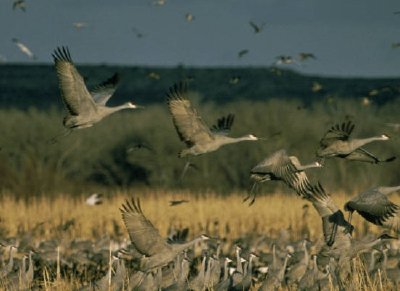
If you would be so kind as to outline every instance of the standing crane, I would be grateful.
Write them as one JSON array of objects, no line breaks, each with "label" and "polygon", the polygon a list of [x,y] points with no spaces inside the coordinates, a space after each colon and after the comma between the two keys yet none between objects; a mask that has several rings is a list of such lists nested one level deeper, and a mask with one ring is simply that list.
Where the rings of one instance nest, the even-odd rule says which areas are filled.
[{"label": "standing crane", "polygon": [[112,107],[105,106],[107,102],[115,92],[119,79],[116,73],[109,79],[95,87],[93,91],[89,92],[82,77],[74,66],[69,50],[65,47],[58,47],[52,55],[55,63],[62,99],[67,110],[67,114],[63,121],[63,125],[68,129],[68,133],[73,129],[78,129],[90,127],[101,120],[105,117],[123,109],[135,109],[141,107],[130,102],[118,106]]},{"label": "standing crane", "polygon": [[341,125],[337,124],[331,127],[320,141],[320,146],[317,152],[317,156],[323,160],[324,158],[337,157],[357,161],[373,163],[377,164],[378,163],[394,161],[396,157],[391,157],[387,159],[380,159],[364,149],[362,146],[375,141],[382,141],[389,140],[388,136],[384,134],[368,138],[357,139],[349,138],[355,126],[351,121],[341,123]]}]

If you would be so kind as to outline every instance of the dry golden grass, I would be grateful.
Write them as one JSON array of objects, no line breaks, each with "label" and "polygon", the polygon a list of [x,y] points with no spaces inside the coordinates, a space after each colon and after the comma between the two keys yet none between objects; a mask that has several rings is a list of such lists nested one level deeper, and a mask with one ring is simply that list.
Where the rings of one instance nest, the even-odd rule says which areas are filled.
[{"label": "dry golden grass", "polygon": [[[189,227],[192,236],[208,232],[211,236],[224,237],[229,239],[238,238],[250,233],[261,234],[276,237],[281,229],[288,229],[293,239],[301,239],[301,231],[307,225],[312,240],[319,238],[321,234],[321,221],[317,213],[308,202],[299,198],[293,193],[287,194],[259,195],[254,205],[250,207],[242,201],[246,193],[233,193],[228,196],[219,196],[212,193],[197,195],[185,192],[166,192],[161,190],[151,191],[145,190],[136,195],[141,199],[142,210],[145,214],[160,231],[162,236],[166,236],[170,227]],[[84,204],[84,198],[71,198],[67,195],[61,194],[53,200],[42,198],[33,198],[27,203],[21,200],[17,201],[10,195],[4,195],[0,204],[0,225],[6,232],[7,236],[13,236],[31,230],[39,223],[43,223],[45,232],[40,235],[43,240],[53,236],[52,230],[72,219],[74,224],[65,235],[69,235],[73,238],[91,239],[95,236],[113,235],[116,223],[121,232],[127,235],[120,216],[119,208],[125,199],[133,196],[127,193],[116,192],[105,198],[104,203],[95,207]],[[378,233],[383,231],[370,224],[366,224],[362,218],[355,214],[352,222],[356,229],[356,236],[368,232]],[[342,193],[331,194],[340,208],[348,198]],[[169,201],[174,199],[186,199],[191,202],[172,207],[169,206]],[[303,219],[303,208],[304,204],[309,204],[308,215]]]},{"label": "dry golden grass", "polygon": [[[205,193],[201,195],[178,191],[173,192],[142,190],[139,195],[143,211],[146,215],[160,231],[161,235],[165,237],[171,227],[189,227],[191,237],[195,236],[201,233],[207,233],[213,236],[233,240],[249,234],[263,234],[274,238],[278,237],[281,229],[289,229],[292,241],[302,238],[305,226],[309,229],[310,239],[314,241],[321,237],[321,220],[315,210],[309,204],[308,214],[304,220],[304,205],[309,203],[292,193],[287,194],[259,195],[254,205],[250,207],[242,202],[246,193],[233,193],[228,196],[219,196],[212,193]],[[4,195],[0,202],[0,227],[7,237],[18,236],[35,228],[38,224],[43,223],[43,230],[36,239],[40,240],[56,238],[68,240],[75,239],[93,239],[106,235],[116,238],[116,224],[119,231],[121,240],[128,237],[120,215],[119,208],[124,200],[131,197],[129,193],[115,192],[105,198],[103,204],[96,206],[89,206],[84,203],[84,198],[72,198],[61,193],[57,199],[33,198],[30,202],[17,201],[10,195]],[[351,281],[360,290],[390,290],[391,286],[385,279],[372,281],[365,273],[365,269],[358,258],[353,262],[357,275]],[[78,280],[71,278],[66,278],[56,281],[50,281],[44,269],[42,287],[46,290],[68,290],[79,286]],[[365,223],[358,215],[353,215],[353,223],[357,231],[356,235],[364,235],[366,231],[378,234],[383,230]],[[340,208],[348,198],[342,193],[334,193],[333,198]],[[186,199],[191,202],[172,207],[169,206],[169,201],[175,199]],[[56,231],[59,227],[73,218],[74,223],[67,231]],[[400,201],[396,196],[394,201]]]}]

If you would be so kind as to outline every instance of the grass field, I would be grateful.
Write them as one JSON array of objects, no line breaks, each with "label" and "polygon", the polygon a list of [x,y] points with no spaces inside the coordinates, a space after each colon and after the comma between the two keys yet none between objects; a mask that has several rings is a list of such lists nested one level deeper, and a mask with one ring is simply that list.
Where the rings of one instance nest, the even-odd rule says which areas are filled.
[{"label": "grass field", "polygon": [[[141,190],[141,191],[107,193],[102,205],[89,206],[84,203],[85,197],[74,197],[61,193],[52,200],[41,198],[34,198],[27,202],[15,199],[10,195],[5,194],[0,203],[0,237],[30,238],[36,246],[42,241],[55,239],[60,243],[87,239],[95,241],[105,238],[115,241],[122,241],[129,238],[118,209],[124,201],[134,196],[140,198],[143,212],[165,238],[171,229],[188,227],[190,238],[205,233],[224,242],[222,252],[233,256],[232,245],[237,242],[254,246],[254,241],[261,237],[266,237],[278,240],[284,238],[290,243],[296,243],[306,236],[312,241],[311,254],[318,252],[315,244],[321,237],[321,220],[317,213],[308,202],[299,198],[293,193],[278,193],[268,196],[260,194],[252,207],[242,202],[247,193],[233,193],[229,196],[223,196],[212,193],[195,194],[183,192]],[[49,269],[44,268],[40,274],[40,285],[47,290],[68,290],[79,286],[79,280],[71,275],[56,279]],[[392,288],[385,280],[375,281],[365,275],[365,267],[356,259],[353,267],[357,274],[353,279],[352,284],[356,284],[358,290],[388,290]],[[356,230],[355,237],[363,237],[368,233],[378,236],[383,231],[363,221],[358,215],[354,215],[353,222]],[[342,193],[332,193],[332,197],[340,208],[348,198]],[[190,202],[171,207],[169,200],[186,199]],[[61,257],[67,251],[61,246]],[[400,201],[399,197],[394,197],[394,201]],[[260,248],[255,252],[266,251]],[[304,205],[309,204],[307,211]]]},{"label": "grass field", "polygon": [[[74,220],[74,225],[69,228],[68,239],[75,238],[92,239],[96,236],[115,236],[115,225],[117,225],[126,238],[127,236],[121,217],[119,209],[124,200],[134,196],[140,198],[143,211],[146,215],[160,231],[161,235],[166,236],[168,231],[172,227],[178,228],[189,227],[192,237],[207,231],[213,236],[234,239],[251,233],[260,234],[265,234],[272,237],[278,236],[281,229],[289,229],[293,240],[301,239],[301,232],[306,225],[309,229],[311,239],[316,241],[321,235],[321,221],[317,213],[312,207],[310,203],[297,197],[295,193],[289,193],[269,195],[259,195],[254,205],[250,207],[242,201],[246,193],[233,193],[229,196],[222,196],[211,193],[199,194],[190,194],[185,192],[157,191],[144,190],[137,193],[124,193],[120,192],[110,193],[105,199],[103,204],[95,206],[89,206],[84,203],[84,197],[72,198],[64,193],[50,201],[44,198],[34,198],[28,202],[13,199],[11,195],[6,195],[1,199],[0,208],[1,226],[3,233],[9,236],[14,236],[31,230],[40,223],[44,223],[46,232],[41,235],[41,239],[50,239],[54,235],[53,230],[69,221]],[[358,215],[354,215],[352,222],[356,229],[356,236],[366,233],[365,227],[370,232],[378,233],[379,229],[372,225],[366,225]],[[334,193],[333,198],[340,208],[349,197],[341,193]],[[169,200],[187,199],[190,203],[169,207]],[[305,218],[303,216],[305,203],[311,206]]]}]

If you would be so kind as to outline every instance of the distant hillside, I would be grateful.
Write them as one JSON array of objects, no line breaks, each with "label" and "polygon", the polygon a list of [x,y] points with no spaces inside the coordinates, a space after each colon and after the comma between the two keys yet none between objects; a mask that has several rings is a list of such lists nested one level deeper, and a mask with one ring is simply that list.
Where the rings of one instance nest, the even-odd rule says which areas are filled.
[{"label": "distant hillside", "polygon": [[[200,92],[206,100],[212,100],[219,103],[243,98],[253,100],[261,100],[273,97],[282,98],[297,98],[303,100],[306,105],[314,100],[330,96],[352,98],[360,98],[366,96],[374,100],[377,104],[381,104],[399,95],[399,89],[400,79],[328,78],[302,75],[289,70],[279,70],[272,68],[190,68],[185,67],[167,68],[125,67],[109,66],[78,66],[79,71],[86,78],[89,88],[108,78],[115,72],[121,73],[121,83],[116,93],[115,98],[111,99],[111,105],[129,100],[133,100],[140,104],[147,104],[157,102],[164,102],[166,90],[175,82],[186,79],[190,84],[190,89]],[[16,107],[24,109],[34,106],[40,109],[45,109],[52,106],[61,106],[61,102],[54,67],[49,65],[0,65],[0,104],[1,108],[10,107]]]}]

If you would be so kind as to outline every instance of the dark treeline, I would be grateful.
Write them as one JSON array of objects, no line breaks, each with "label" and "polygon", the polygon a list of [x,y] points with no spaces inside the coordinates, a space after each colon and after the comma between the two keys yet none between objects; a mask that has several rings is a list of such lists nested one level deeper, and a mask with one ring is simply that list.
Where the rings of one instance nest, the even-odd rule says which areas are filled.
[{"label": "dark treeline", "polygon": [[[78,66],[78,69],[85,79],[89,89],[106,79],[116,72],[120,73],[121,81],[115,96],[110,101],[111,105],[133,100],[138,103],[145,104],[164,102],[166,89],[177,81],[185,80],[190,83],[190,88],[201,93],[205,101],[210,101],[222,103],[240,99],[251,100],[265,100],[271,98],[300,99],[306,105],[325,97],[332,97],[343,96],[355,98],[360,98],[367,96],[373,99],[375,103],[382,104],[396,97],[399,92],[399,79],[333,78],[309,76],[302,75],[292,71],[273,68],[195,68],[181,66],[174,68],[103,66]],[[33,66],[19,65],[0,65],[0,104],[1,108],[17,107],[21,109],[26,109],[32,106],[42,109],[47,109],[53,106],[62,106],[59,94],[57,80],[54,67],[50,65]]]},{"label": "dark treeline", "polygon": [[[385,133],[391,135],[391,140],[368,145],[367,149],[384,158],[399,154],[398,128],[384,124],[400,122],[398,115],[400,100],[396,91],[396,80],[356,80],[315,78],[302,76],[286,70],[276,77],[269,69],[230,70],[226,69],[194,70],[179,68],[172,70],[161,69],[94,67],[82,67],[82,74],[89,77],[88,82],[91,86],[107,78],[115,71],[119,71],[122,77],[121,86],[116,93],[114,104],[133,97],[137,103],[146,105],[145,109],[116,113],[91,128],[79,130],[53,144],[49,140],[63,132],[62,124],[63,110],[54,70],[50,66],[34,67],[2,66],[0,70],[1,77],[0,142],[0,189],[5,193],[12,193],[20,197],[29,197],[33,195],[51,195],[59,193],[80,193],[93,190],[126,189],[141,187],[153,187],[169,189],[189,189],[193,191],[216,191],[222,193],[250,189],[249,171],[255,164],[274,151],[283,148],[305,163],[315,160],[315,154],[320,138],[334,123],[352,120],[356,125],[354,137],[363,137]],[[190,97],[197,109],[210,127],[220,116],[232,113],[236,115],[232,136],[252,133],[268,140],[226,146],[216,152],[190,159],[197,167],[190,168],[184,180],[180,182],[179,177],[186,161],[177,157],[178,153],[185,145],[178,139],[165,103],[165,92],[176,80],[190,79]],[[330,192],[344,191],[352,192],[379,185],[398,185],[399,160],[386,164],[376,165],[332,159],[327,161],[324,168],[309,171],[312,182],[321,181]],[[280,190],[292,192],[279,183],[270,182],[261,188],[265,193]],[[158,80],[147,76],[152,71],[160,75]],[[242,76],[236,84],[230,79],[236,74]],[[315,81],[323,87],[317,91]]]}]

